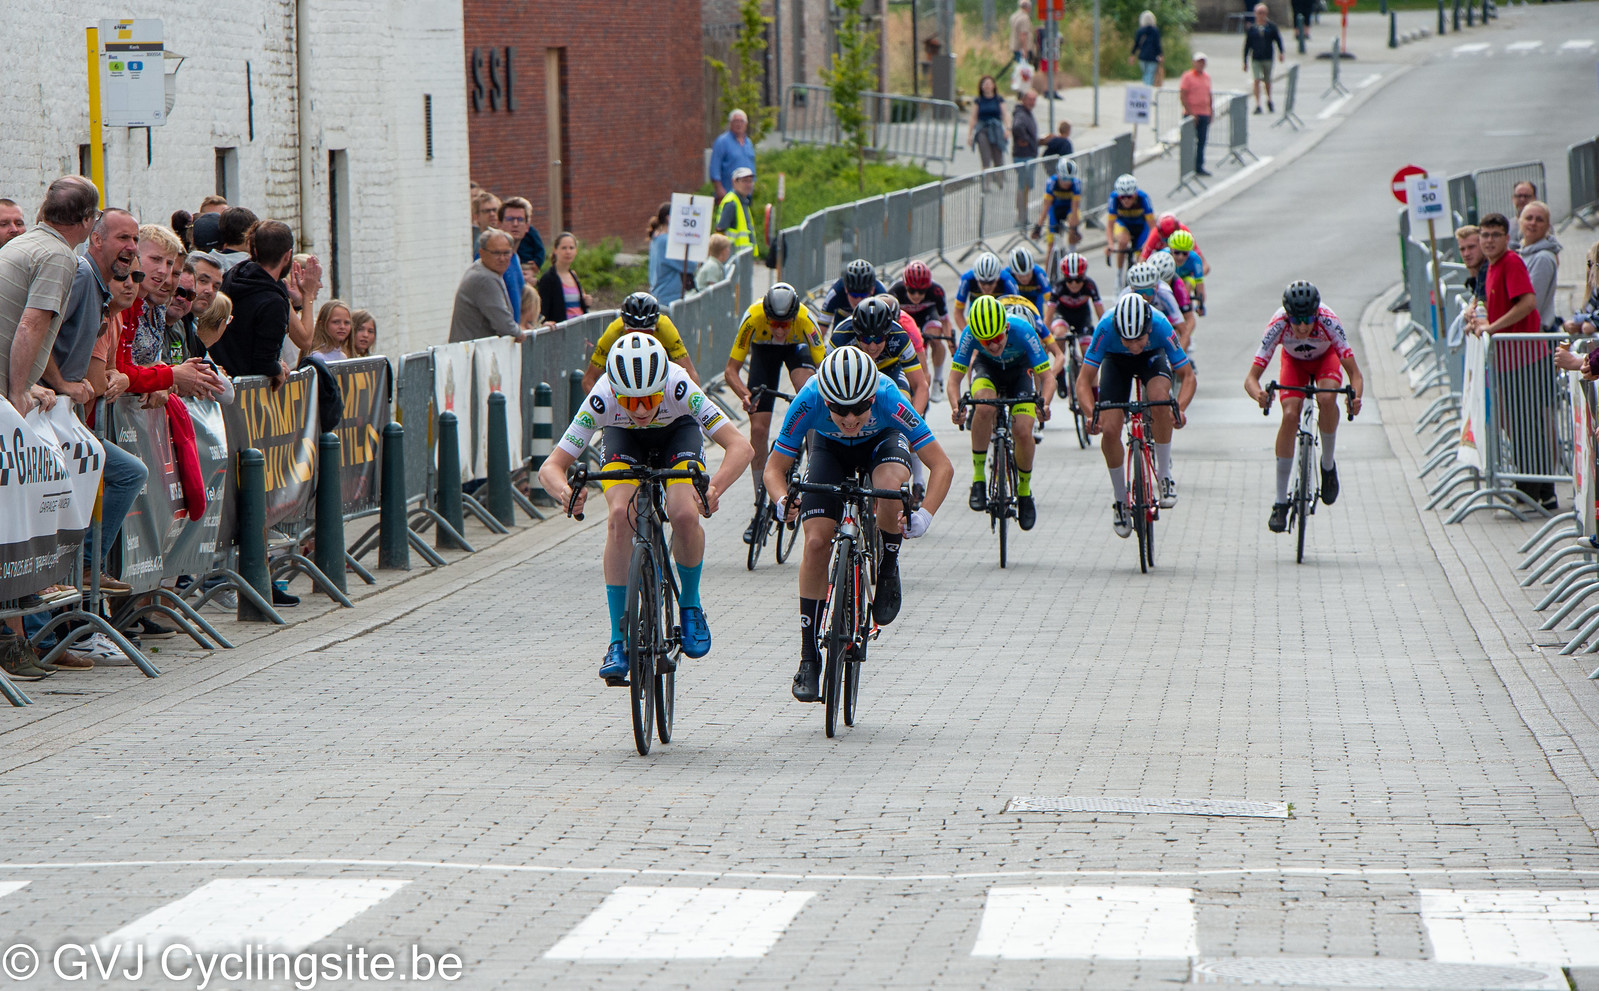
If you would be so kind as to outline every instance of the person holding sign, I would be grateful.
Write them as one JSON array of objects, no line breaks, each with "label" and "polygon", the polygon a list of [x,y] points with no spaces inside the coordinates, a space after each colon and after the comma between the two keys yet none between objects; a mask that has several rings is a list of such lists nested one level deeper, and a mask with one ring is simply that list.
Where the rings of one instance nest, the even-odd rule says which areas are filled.
[{"label": "person holding sign", "polygon": [[755,177],[753,170],[746,167],[739,167],[732,172],[733,187],[718,203],[714,230],[727,236],[732,243],[734,252],[749,246],[757,259],[761,256],[761,245],[753,232],[752,205]]}]

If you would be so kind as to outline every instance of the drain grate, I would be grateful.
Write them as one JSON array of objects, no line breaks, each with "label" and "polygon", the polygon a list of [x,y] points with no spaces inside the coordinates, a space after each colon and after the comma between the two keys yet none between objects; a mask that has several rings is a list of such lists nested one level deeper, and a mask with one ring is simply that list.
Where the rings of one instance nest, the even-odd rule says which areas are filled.
[{"label": "drain grate", "polygon": [[1195,961],[1190,983],[1232,983],[1332,987],[1403,989],[1493,989],[1539,991],[1568,991],[1569,985],[1559,967],[1540,965],[1486,965],[1398,959],[1232,958]]},{"label": "drain grate", "polygon": [[1125,813],[1277,818],[1288,819],[1288,804],[1222,800],[1190,799],[1129,799],[1068,796],[1053,797],[1019,796],[1011,799],[1005,808],[1005,812],[1066,813]]}]

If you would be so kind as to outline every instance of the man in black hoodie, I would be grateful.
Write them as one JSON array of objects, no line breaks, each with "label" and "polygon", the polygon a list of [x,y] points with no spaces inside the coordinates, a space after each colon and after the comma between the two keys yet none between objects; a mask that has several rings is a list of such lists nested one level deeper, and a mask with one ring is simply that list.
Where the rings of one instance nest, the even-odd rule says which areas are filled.
[{"label": "man in black hoodie", "polygon": [[289,372],[280,357],[291,314],[290,296],[282,281],[292,262],[294,243],[292,231],[284,223],[268,220],[256,224],[250,239],[250,259],[233,267],[224,276],[222,290],[233,300],[233,321],[208,353],[231,376],[260,375],[271,377],[279,385]]}]

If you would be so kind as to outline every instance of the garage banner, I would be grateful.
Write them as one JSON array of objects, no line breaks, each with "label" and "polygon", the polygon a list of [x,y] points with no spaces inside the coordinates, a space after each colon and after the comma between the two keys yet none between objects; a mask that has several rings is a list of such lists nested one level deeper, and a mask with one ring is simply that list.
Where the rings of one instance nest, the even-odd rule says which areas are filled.
[{"label": "garage banner", "polygon": [[75,552],[88,525],[103,468],[103,448],[74,417],[67,402],[61,400],[49,414],[34,410],[25,421],[10,404],[0,402],[0,601],[16,599],[68,578]]}]

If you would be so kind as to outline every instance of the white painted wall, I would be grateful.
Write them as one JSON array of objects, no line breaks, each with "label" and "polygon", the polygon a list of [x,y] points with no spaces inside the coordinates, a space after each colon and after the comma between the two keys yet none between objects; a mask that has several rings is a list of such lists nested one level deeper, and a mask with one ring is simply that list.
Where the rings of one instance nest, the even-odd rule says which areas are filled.
[{"label": "white painted wall", "polygon": [[[377,314],[380,349],[393,355],[446,340],[456,281],[469,259],[468,156],[461,0],[221,0],[202,6],[171,0],[144,0],[136,15],[163,19],[166,49],[187,57],[177,76],[177,101],[167,126],[149,129],[148,155],[145,129],[106,129],[107,203],[132,209],[144,221],[166,223],[174,209],[194,210],[215,187],[215,148],[238,148],[240,194],[233,201],[294,227],[326,264],[329,241],[328,151],[345,150],[350,172],[347,302]],[[88,141],[84,28],[100,16],[130,16],[133,12],[73,3],[82,13],[64,16],[58,4],[18,5],[8,14],[7,37],[29,39],[29,57],[0,59],[0,195],[17,200],[30,218],[51,179],[78,170],[78,147]],[[302,218],[295,35],[297,21],[305,24],[309,186]],[[424,158],[423,93],[433,97],[434,158]],[[245,92],[248,61],[254,120],[253,140],[249,132],[250,100]]]}]

